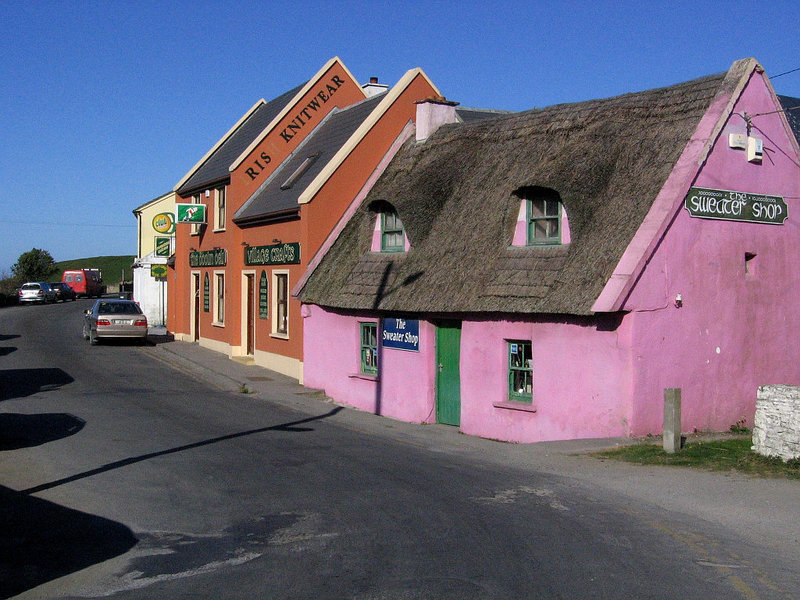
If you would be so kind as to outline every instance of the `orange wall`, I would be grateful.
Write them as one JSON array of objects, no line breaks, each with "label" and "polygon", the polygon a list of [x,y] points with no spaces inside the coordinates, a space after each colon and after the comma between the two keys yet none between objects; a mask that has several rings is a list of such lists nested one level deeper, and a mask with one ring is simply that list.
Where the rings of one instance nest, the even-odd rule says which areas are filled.
[{"label": "orange wall", "polygon": [[[228,249],[226,272],[226,319],[224,328],[212,326],[213,302],[209,313],[203,313],[201,296],[200,336],[236,346],[243,344],[241,304],[242,270],[255,272],[256,293],[255,350],[279,355],[302,361],[303,347],[301,305],[294,297],[289,299],[289,339],[283,339],[270,335],[274,316],[271,304],[267,321],[258,317],[258,284],[262,270],[267,272],[271,298],[273,281],[271,275],[274,270],[289,271],[289,289],[298,282],[307,265],[407,123],[415,118],[417,101],[437,93],[423,75],[416,76],[309,202],[300,206],[300,219],[240,228],[229,219],[280,164],[321,119],[319,114],[290,139],[280,135],[301,110],[327,86],[332,77],[338,77],[344,82],[325,105],[327,111],[340,104],[344,106],[363,99],[363,94],[339,63],[335,63],[266,137],[253,149],[232,174],[227,196],[228,225],[225,233],[212,233],[210,225],[202,237],[188,235],[188,226],[177,236],[175,280],[170,282],[170,317],[168,324],[171,331],[189,334],[191,327],[191,271],[200,271],[202,297],[202,274],[223,268],[189,269],[188,264],[189,247],[207,251],[216,246]],[[244,266],[244,243],[251,246],[272,246],[274,238],[286,243],[300,242],[302,263],[296,265]],[[253,177],[246,172],[264,154],[271,156],[269,162],[259,161],[264,168]],[[213,202],[209,211],[209,223],[214,223]]]}]

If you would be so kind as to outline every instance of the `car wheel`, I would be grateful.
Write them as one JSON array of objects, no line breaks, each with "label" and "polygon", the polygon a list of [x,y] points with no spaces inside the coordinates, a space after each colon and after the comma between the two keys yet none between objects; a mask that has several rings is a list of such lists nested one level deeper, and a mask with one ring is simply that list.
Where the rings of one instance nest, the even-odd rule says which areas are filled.
[{"label": "car wheel", "polygon": [[89,338],[89,334],[88,336],[86,324],[84,324],[82,328],[82,336],[84,340],[88,340]]},{"label": "car wheel", "polygon": [[97,345],[99,340],[98,339],[96,332],[92,332],[90,329],[89,336],[90,345],[96,346]]}]

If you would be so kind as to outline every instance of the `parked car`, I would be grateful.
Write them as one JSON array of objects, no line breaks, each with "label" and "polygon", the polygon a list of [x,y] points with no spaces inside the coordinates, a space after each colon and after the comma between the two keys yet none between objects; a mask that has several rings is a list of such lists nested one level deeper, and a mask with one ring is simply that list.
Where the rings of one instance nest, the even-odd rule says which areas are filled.
[{"label": "parked car", "polygon": [[20,303],[44,303],[56,301],[56,292],[52,289],[48,283],[42,282],[28,282],[22,285],[18,293],[18,299]]},{"label": "parked car", "polygon": [[85,311],[82,333],[84,339],[89,340],[92,345],[96,345],[100,339],[109,338],[128,338],[137,340],[143,345],[147,339],[148,323],[138,304],[130,300],[114,299],[100,299],[95,301],[93,307]]},{"label": "parked car", "polygon": [[56,293],[56,301],[65,301],[70,300],[74,301],[76,298],[76,294],[70,285],[62,282],[51,282],[50,285]]}]

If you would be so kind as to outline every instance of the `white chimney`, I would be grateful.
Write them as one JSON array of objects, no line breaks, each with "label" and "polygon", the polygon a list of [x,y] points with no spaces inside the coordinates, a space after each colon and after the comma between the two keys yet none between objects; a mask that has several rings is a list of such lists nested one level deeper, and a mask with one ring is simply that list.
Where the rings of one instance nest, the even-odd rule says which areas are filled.
[{"label": "white chimney", "polygon": [[416,101],[416,140],[421,141],[426,139],[436,131],[441,125],[458,122],[455,108],[460,103],[446,100],[443,96],[438,96]]},{"label": "white chimney", "polygon": [[383,92],[387,91],[389,87],[387,84],[380,84],[377,77],[370,77],[369,83],[362,85],[362,88],[368,97],[371,97]]}]

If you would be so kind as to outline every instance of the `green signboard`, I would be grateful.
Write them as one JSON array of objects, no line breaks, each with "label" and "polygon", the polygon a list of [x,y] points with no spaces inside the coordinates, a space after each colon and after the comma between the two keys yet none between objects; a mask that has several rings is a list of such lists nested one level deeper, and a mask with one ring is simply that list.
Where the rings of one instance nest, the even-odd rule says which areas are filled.
[{"label": "green signboard", "polygon": [[150,272],[151,276],[157,279],[162,279],[167,277],[168,269],[166,265],[162,264],[152,264],[150,267]]},{"label": "green signboard", "polygon": [[210,282],[208,273],[206,273],[204,279],[204,285],[203,308],[204,312],[210,312]]},{"label": "green signboard", "polygon": [[194,251],[189,253],[189,261],[190,267],[217,267],[226,266],[227,260],[227,251],[224,249],[217,249],[209,251]]},{"label": "green signboard", "polygon": [[176,207],[176,221],[179,223],[202,224],[206,223],[206,208],[205,204],[181,204],[179,203],[175,205]]},{"label": "green signboard", "polygon": [[264,319],[268,318],[269,299],[268,294],[268,280],[266,272],[262,270],[259,283],[259,318]]},{"label": "green signboard", "polygon": [[166,257],[170,256],[171,237],[165,237],[155,236],[155,256]]},{"label": "green signboard", "polygon": [[692,187],[685,199],[684,206],[692,217],[723,220],[760,223],[782,225],[788,216],[788,207],[782,197],[723,190],[718,190]]},{"label": "green signboard", "polygon": [[264,246],[249,246],[245,247],[245,255],[244,257],[245,265],[251,266],[264,265],[279,265],[300,264],[300,243],[279,243],[274,245]]}]

